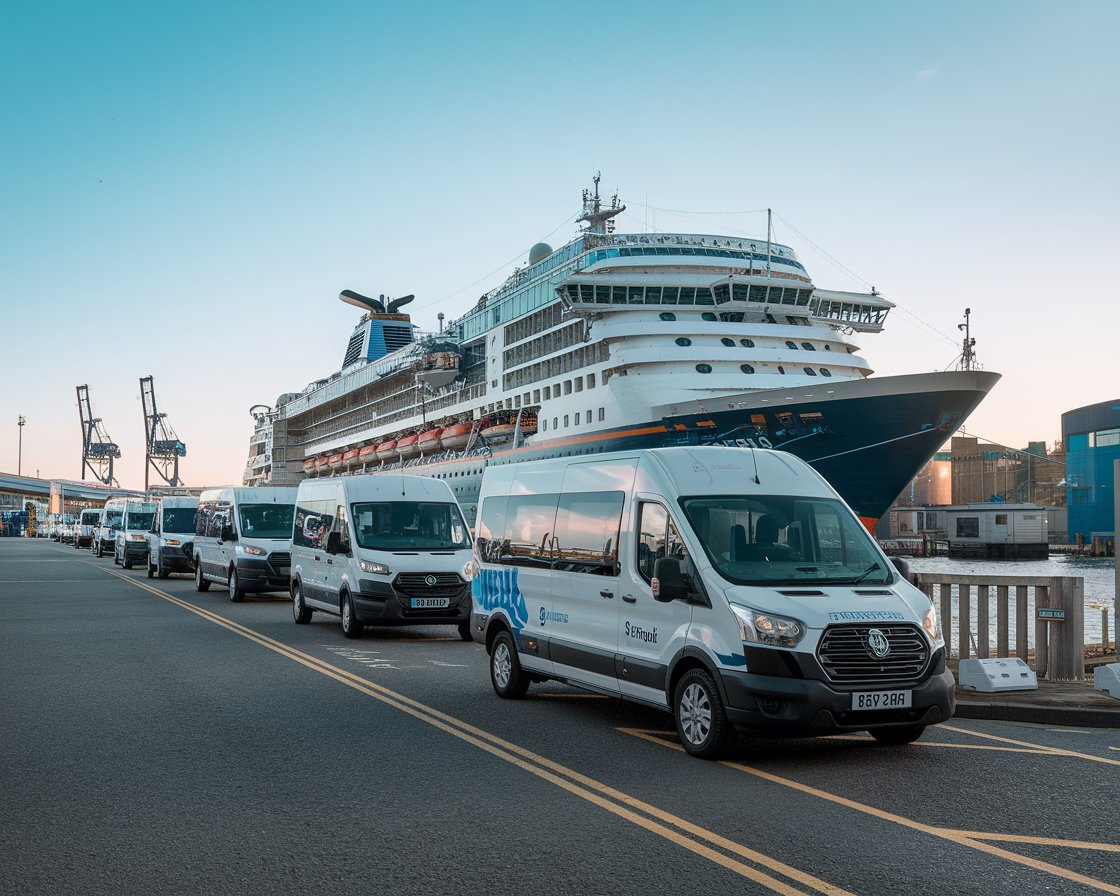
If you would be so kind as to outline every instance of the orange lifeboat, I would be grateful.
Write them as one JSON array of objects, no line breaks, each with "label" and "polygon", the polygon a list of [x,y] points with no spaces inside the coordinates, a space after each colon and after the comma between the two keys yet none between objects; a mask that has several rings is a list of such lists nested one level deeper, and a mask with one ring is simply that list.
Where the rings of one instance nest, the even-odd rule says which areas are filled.
[{"label": "orange lifeboat", "polygon": [[372,445],[366,445],[359,450],[358,463],[363,464],[374,461],[375,460],[376,446]]},{"label": "orange lifeboat", "polygon": [[515,424],[512,417],[506,411],[482,420],[479,434],[488,440],[501,442],[511,439],[515,430]]},{"label": "orange lifeboat", "polygon": [[315,466],[316,472],[320,475],[328,471],[329,458],[325,456],[315,459]]},{"label": "orange lifeboat", "polygon": [[472,428],[472,424],[468,423],[461,423],[444,428],[441,433],[440,440],[441,446],[445,449],[455,449],[464,447],[469,441]]},{"label": "orange lifeboat", "polygon": [[331,455],[330,455],[328,460],[329,468],[333,471],[338,470],[342,467],[343,453],[336,453]]},{"label": "orange lifeboat", "polygon": [[440,446],[440,437],[443,429],[437,427],[420,434],[418,441],[420,451],[426,453],[439,450]]},{"label": "orange lifeboat", "polygon": [[302,462],[302,467],[303,471],[306,475],[310,475],[315,472],[316,460],[312,458],[313,459],[307,459]]},{"label": "orange lifeboat", "polygon": [[538,421],[535,413],[523,413],[520,422],[520,430],[523,435],[536,433],[538,428]]},{"label": "orange lifeboat", "polygon": [[419,454],[420,449],[418,444],[419,436],[417,433],[412,433],[401,438],[396,444],[396,451],[402,459],[414,457]]},{"label": "orange lifeboat", "polygon": [[395,440],[388,440],[377,445],[375,449],[375,454],[378,459],[383,460],[395,460],[397,456]]},{"label": "orange lifeboat", "polygon": [[349,467],[358,463],[359,449],[350,449],[343,453],[342,464],[345,467]]}]

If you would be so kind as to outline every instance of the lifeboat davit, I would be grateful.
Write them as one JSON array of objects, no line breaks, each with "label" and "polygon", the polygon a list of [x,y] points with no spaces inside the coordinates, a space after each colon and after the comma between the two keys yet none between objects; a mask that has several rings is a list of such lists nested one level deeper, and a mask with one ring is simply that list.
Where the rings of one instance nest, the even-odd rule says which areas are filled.
[{"label": "lifeboat davit", "polygon": [[536,433],[538,428],[538,422],[536,414],[527,413],[522,415],[520,422],[520,430],[523,435]]},{"label": "lifeboat davit", "polygon": [[343,453],[336,453],[331,455],[330,455],[328,460],[329,468],[333,471],[338,470],[342,467]]},{"label": "lifeboat davit", "polygon": [[329,458],[325,456],[315,459],[315,469],[320,476],[328,470]]},{"label": "lifeboat davit", "polygon": [[360,449],[358,457],[358,463],[363,464],[371,462],[375,460],[376,446],[372,445],[367,445]]},{"label": "lifeboat davit", "polygon": [[314,474],[317,460],[313,459],[307,459],[302,462],[302,467],[304,474],[309,475]]},{"label": "lifeboat davit", "polygon": [[395,440],[389,440],[376,445],[375,452],[376,457],[381,460],[395,460],[397,456]]},{"label": "lifeboat davit", "polygon": [[444,428],[441,433],[440,440],[441,446],[445,449],[455,449],[464,447],[469,441],[472,428],[472,424],[468,423],[461,423]]},{"label": "lifeboat davit", "polygon": [[419,434],[413,433],[403,437],[396,442],[396,451],[402,459],[414,457],[419,454]]},{"label": "lifeboat davit", "polygon": [[349,467],[358,463],[359,449],[350,449],[343,453],[342,464],[345,467]]},{"label": "lifeboat davit", "polygon": [[421,433],[418,440],[419,450],[426,453],[439,450],[440,446],[440,437],[442,432],[442,428],[436,428]]}]

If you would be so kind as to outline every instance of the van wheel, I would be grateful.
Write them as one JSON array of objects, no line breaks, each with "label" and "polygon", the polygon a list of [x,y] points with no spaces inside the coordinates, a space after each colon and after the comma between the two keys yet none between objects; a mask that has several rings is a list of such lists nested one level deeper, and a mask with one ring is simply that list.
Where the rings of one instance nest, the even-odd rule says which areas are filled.
[{"label": "van wheel", "polygon": [[735,743],[736,733],[728,718],[716,684],[711,675],[704,669],[691,669],[683,675],[675,690],[674,715],[680,740],[686,751],[697,758],[716,759],[725,753]]},{"label": "van wheel", "polygon": [[198,592],[205,592],[209,590],[211,583],[204,576],[202,571],[200,558],[196,558],[195,563],[195,587]]},{"label": "van wheel", "polygon": [[920,738],[924,731],[926,726],[922,725],[873,729],[868,732],[881,744],[895,746],[909,744]]},{"label": "van wheel", "polygon": [[155,567],[153,567],[149,560],[146,570],[147,574],[147,578],[152,579],[155,574]]},{"label": "van wheel", "polygon": [[354,639],[362,637],[364,629],[364,625],[357,620],[351,596],[348,591],[343,591],[341,598],[341,604],[340,608],[342,629],[345,636]]},{"label": "van wheel", "polygon": [[469,642],[473,640],[471,632],[471,624],[469,619],[461,622],[457,626],[459,635],[462,640]]},{"label": "van wheel", "polygon": [[231,567],[228,577],[229,598],[231,602],[242,602],[246,596],[246,592],[241,588],[236,568]]},{"label": "van wheel", "polygon": [[507,699],[519,699],[525,695],[530,683],[528,676],[522,671],[512,635],[507,631],[503,631],[498,634],[493,643],[490,662],[491,681],[495,692],[501,697]]},{"label": "van wheel", "polygon": [[122,559],[122,565],[124,569],[129,570],[133,568],[133,561],[129,560],[126,555],[124,559]]},{"label": "van wheel", "polygon": [[157,567],[157,576],[161,579],[165,579],[169,578],[170,574],[170,570],[161,567]]},{"label": "van wheel", "polygon": [[308,608],[305,602],[302,587],[302,583],[298,580],[293,580],[291,587],[291,593],[293,605],[293,617],[296,624],[305,624],[309,623],[312,617],[312,610]]}]

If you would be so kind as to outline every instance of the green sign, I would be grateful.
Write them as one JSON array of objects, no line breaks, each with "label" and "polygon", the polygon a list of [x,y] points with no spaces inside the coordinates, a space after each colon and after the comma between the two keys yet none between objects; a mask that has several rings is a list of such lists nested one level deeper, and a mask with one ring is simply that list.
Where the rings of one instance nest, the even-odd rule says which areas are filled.
[{"label": "green sign", "polygon": [[1064,621],[1066,617],[1066,610],[1040,607],[1036,611],[1038,620]]}]

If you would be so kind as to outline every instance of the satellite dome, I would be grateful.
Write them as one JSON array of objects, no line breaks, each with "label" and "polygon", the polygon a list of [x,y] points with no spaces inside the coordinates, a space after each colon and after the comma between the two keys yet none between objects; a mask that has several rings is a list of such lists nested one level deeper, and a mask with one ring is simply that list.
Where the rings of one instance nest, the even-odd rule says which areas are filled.
[{"label": "satellite dome", "polygon": [[548,244],[543,242],[535,244],[530,250],[529,255],[529,264],[536,264],[552,254],[553,250]]}]

